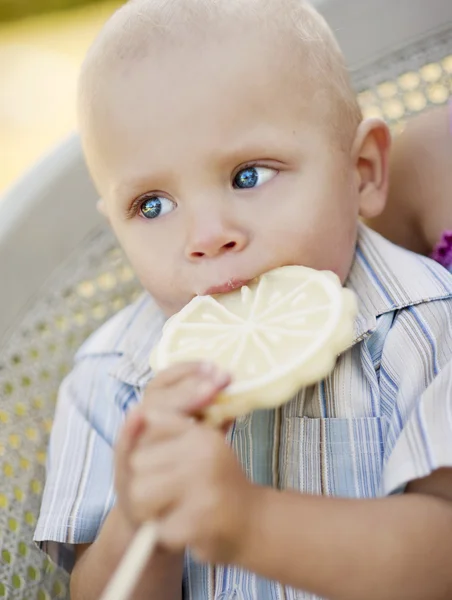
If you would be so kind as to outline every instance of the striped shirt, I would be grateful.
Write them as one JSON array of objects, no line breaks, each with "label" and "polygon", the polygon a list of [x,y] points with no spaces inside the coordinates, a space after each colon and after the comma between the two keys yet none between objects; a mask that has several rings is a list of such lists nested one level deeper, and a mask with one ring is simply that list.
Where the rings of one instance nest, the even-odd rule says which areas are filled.
[{"label": "striped shirt", "polygon": [[[402,492],[409,481],[426,476],[441,467],[452,467],[452,276],[437,263],[398,248],[366,228],[361,226],[353,265],[346,285],[358,295],[360,309],[355,324],[355,339],[350,349],[340,356],[332,374],[319,384],[300,391],[289,403],[277,410],[258,412],[238,420],[230,431],[230,442],[248,477],[256,483],[306,493],[349,498],[370,498]],[[163,329],[164,317],[149,295],[144,295],[101,327],[78,352],[74,369],[61,386],[49,451],[47,480],[35,538],[55,560],[70,570],[74,544],[93,542],[115,500],[113,480],[113,447],[129,407],[138,402],[151,375],[148,358]],[[314,599],[311,595],[266,580],[235,567],[199,565],[187,553],[183,587],[185,600]]]}]

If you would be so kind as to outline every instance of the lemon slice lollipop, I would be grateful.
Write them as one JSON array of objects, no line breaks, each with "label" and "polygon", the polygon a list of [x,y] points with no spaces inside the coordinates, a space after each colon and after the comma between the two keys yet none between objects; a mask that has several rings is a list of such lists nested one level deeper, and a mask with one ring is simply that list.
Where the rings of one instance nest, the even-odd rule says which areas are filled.
[{"label": "lemon slice lollipop", "polygon": [[232,375],[233,382],[217,399],[216,403],[207,410],[206,416],[213,425],[246,414],[256,409],[275,407],[288,400],[301,388],[313,384],[327,376],[334,366],[337,356],[352,343],[356,303],[354,294],[341,286],[339,278],[334,273],[297,266],[285,266],[264,274],[249,285],[230,293],[213,296],[198,296],[166,323],[161,340],[150,359],[153,370],[158,371],[178,362],[204,360],[214,362]]}]

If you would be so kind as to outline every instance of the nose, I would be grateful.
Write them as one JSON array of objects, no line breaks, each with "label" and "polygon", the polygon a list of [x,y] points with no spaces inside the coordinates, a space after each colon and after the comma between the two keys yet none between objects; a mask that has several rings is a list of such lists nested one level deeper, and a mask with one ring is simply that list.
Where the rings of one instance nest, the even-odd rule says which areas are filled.
[{"label": "nose", "polygon": [[244,249],[248,242],[248,236],[245,230],[239,226],[223,219],[219,216],[214,217],[210,217],[197,218],[191,225],[188,236],[186,247],[186,256],[191,260],[197,260],[216,257],[233,252],[238,252]]}]

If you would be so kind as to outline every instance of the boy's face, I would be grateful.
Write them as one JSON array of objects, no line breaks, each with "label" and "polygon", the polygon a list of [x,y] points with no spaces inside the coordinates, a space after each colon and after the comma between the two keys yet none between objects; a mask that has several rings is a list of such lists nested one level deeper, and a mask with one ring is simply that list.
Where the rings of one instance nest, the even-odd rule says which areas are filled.
[{"label": "boy's face", "polygon": [[180,309],[197,294],[225,292],[273,268],[285,265],[301,265],[334,271],[345,280],[353,257],[359,207],[355,173],[350,155],[340,149],[322,108],[322,99],[314,97],[315,85],[304,81],[298,62],[280,40],[262,40],[257,36],[229,36],[203,42],[186,40],[170,47],[156,45],[146,58],[125,64],[120,73],[110,74],[102,112],[96,117],[93,140],[86,143],[91,170],[103,198],[103,208],[139,279],[169,316]]}]

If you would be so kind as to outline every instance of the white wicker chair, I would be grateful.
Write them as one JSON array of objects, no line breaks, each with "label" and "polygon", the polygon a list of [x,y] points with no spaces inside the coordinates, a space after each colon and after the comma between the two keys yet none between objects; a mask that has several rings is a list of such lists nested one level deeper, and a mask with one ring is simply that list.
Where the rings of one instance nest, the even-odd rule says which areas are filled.
[{"label": "white wicker chair", "polygon": [[[114,240],[95,210],[96,195],[86,171],[78,140],[75,135],[48,156],[11,189],[0,202],[0,584],[0,598],[40,600],[68,597],[67,575],[52,565],[32,544],[32,535],[38,512],[44,479],[45,454],[59,382],[70,367],[74,351],[90,332],[139,293],[139,287]],[[452,1],[445,0],[316,0],[317,4],[334,28],[352,68],[357,91],[366,114],[383,114],[396,130],[407,117],[428,107],[446,102],[452,91]]]}]

